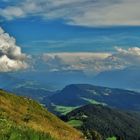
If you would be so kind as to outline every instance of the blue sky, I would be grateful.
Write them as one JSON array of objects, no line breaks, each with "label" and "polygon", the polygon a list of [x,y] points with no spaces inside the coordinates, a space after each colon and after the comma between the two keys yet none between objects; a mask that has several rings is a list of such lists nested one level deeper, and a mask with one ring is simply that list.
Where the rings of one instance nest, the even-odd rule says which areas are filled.
[{"label": "blue sky", "polygon": [[130,0],[91,0],[52,0],[39,0],[41,1],[33,0],[24,0],[20,1],[16,0],[2,0],[0,3],[0,16],[1,20],[0,24],[2,28],[12,36],[16,38],[17,43],[22,49],[25,53],[32,54],[40,54],[44,52],[107,52],[114,51],[116,46],[124,48],[135,47],[140,47],[139,39],[140,23],[139,8],[140,4],[139,0],[134,0],[133,2]]},{"label": "blue sky", "polygon": [[10,34],[10,35],[15,37],[18,45],[21,46],[22,50],[27,53],[32,54],[40,54],[44,52],[95,52],[99,52],[114,51],[115,46],[127,48],[136,46],[140,48],[140,43],[139,39],[140,33],[140,27],[136,26],[108,27],[88,27],[69,25],[65,24],[63,20],[57,20],[45,21],[37,17],[30,18],[32,17],[29,18],[21,19],[6,21],[2,22],[1,25],[4,29],[4,30]]},{"label": "blue sky", "polygon": [[[20,0],[1,0],[0,5],[0,27],[2,27],[1,31],[0,54],[0,63],[5,66],[0,67],[0,71],[6,71],[17,70],[27,68],[27,65],[34,65],[35,61],[44,61],[47,71],[64,71],[78,70],[82,71],[88,75],[92,73],[94,75],[104,71],[107,71],[117,69],[122,69],[134,65],[134,61],[139,66],[140,54],[140,8],[140,1],[138,0],[88,0]],[[32,55],[39,55],[36,58]],[[13,36],[17,42],[14,41]],[[29,60],[31,63],[27,64]],[[10,35],[8,37],[6,33]]]}]

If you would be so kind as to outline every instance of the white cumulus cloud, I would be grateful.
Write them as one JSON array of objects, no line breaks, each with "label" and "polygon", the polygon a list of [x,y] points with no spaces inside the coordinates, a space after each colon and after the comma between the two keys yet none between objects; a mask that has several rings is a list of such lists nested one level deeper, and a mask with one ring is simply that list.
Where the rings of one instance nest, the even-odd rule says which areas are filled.
[{"label": "white cumulus cloud", "polygon": [[4,32],[4,31],[0,26],[0,72],[14,71],[17,70],[24,69],[28,67],[28,64],[26,62],[28,56],[25,54],[21,52],[21,48],[18,46],[17,46],[14,38],[9,36],[9,34]]}]

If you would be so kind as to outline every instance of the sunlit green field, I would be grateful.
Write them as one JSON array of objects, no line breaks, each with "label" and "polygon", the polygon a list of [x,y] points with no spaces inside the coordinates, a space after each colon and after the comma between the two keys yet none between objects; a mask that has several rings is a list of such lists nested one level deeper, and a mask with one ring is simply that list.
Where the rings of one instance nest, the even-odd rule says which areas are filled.
[{"label": "sunlit green field", "polygon": [[105,103],[96,101],[96,100],[85,98],[81,98],[84,99],[86,101],[87,101],[92,104],[99,105],[108,105]]},{"label": "sunlit green field", "polygon": [[65,115],[75,109],[79,107],[71,107],[65,106],[53,105],[55,107],[55,111],[60,113],[61,115]]},{"label": "sunlit green field", "polygon": [[117,140],[116,137],[109,137],[111,138],[107,138],[106,140]]},{"label": "sunlit green field", "polygon": [[82,126],[83,122],[79,120],[71,120],[67,122],[68,124],[74,127],[78,127]]}]

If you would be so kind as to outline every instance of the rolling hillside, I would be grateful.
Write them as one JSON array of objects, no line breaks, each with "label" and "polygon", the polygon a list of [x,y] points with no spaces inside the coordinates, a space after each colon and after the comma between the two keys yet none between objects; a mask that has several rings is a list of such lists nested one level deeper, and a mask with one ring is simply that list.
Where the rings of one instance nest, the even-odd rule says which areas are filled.
[{"label": "rolling hillside", "polygon": [[100,134],[100,140],[109,138],[121,140],[139,140],[140,138],[140,117],[139,117],[135,114],[129,113],[112,108],[107,107],[100,105],[95,105],[91,104],[84,106],[74,110],[61,118],[66,121],[73,126],[83,131],[85,134],[87,136],[92,140],[91,135],[96,132],[99,134]]},{"label": "rolling hillside", "polygon": [[53,94],[50,98],[50,102],[51,102],[53,107],[52,111],[60,112],[60,113],[64,114],[76,108],[90,103],[93,104],[99,104],[106,105],[117,108],[127,110],[140,111],[140,93],[132,91],[119,89],[104,87],[96,86],[85,84],[73,84],[67,86],[59,92],[55,94]]},{"label": "rolling hillside", "polygon": [[52,114],[50,113],[40,105],[36,102],[30,99],[25,98],[16,96],[8,93],[2,90],[0,90],[0,139],[5,140],[21,140],[25,139],[30,140],[81,140],[83,139],[81,133],[74,129],[69,126]]}]

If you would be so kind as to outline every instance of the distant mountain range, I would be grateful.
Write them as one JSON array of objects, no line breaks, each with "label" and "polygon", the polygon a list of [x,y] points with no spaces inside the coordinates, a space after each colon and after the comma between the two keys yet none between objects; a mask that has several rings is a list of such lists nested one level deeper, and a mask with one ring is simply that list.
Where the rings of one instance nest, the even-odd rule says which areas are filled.
[{"label": "distant mountain range", "polygon": [[61,108],[63,107],[67,107],[67,109],[73,109],[77,107],[85,105],[90,103],[95,104],[101,104],[105,106],[109,106],[121,109],[127,110],[140,111],[140,93],[132,91],[119,89],[113,88],[104,87],[96,86],[85,84],[73,84],[65,87],[65,88],[49,97],[50,102],[54,105],[54,106],[53,110],[63,112],[65,108]]},{"label": "distant mountain range", "polygon": [[133,90],[138,91],[140,91],[140,77],[139,70],[140,72],[140,67],[130,67],[120,70],[115,70],[102,72],[95,76],[96,75],[87,75],[81,71],[76,70],[70,71],[65,71],[65,70],[60,72],[58,71],[49,72],[49,73],[43,68],[42,67],[43,71],[39,70],[33,71],[35,70],[29,70],[18,72],[19,71],[16,72],[0,73],[0,88],[5,89],[10,91],[12,89],[24,83],[30,83],[30,82],[34,83],[35,86],[51,90],[56,90],[61,89],[67,85],[72,84],[76,84],[85,83],[102,86],[107,87],[117,88]]},{"label": "distant mountain range", "polygon": [[[139,115],[126,112],[118,110],[113,108],[109,108],[101,105],[94,105],[90,104],[76,109],[64,116],[62,116],[62,119],[73,126],[83,131],[83,132],[90,140],[94,139],[101,140],[109,139],[110,140],[139,140],[140,138],[140,117]],[[93,134],[97,134],[96,135],[96,137],[97,138],[93,137]]]},{"label": "distant mountain range", "polygon": [[140,67],[128,67],[128,68],[121,70],[108,71],[100,73],[100,74],[95,77],[94,76],[94,80],[93,83],[99,85],[100,85],[108,87],[112,87],[125,89],[129,89],[136,90],[140,91]]},{"label": "distant mountain range", "polygon": [[46,88],[52,90],[56,90],[61,89],[65,86],[74,83],[84,83],[82,82],[91,83],[93,82],[92,77],[87,77],[83,72],[79,71],[65,71],[61,72],[57,71],[51,72],[48,73],[48,72],[44,70],[45,71],[38,71],[30,70],[28,71],[14,72],[4,73],[0,73],[0,88],[7,89],[5,90],[10,90],[18,86],[23,84],[24,83],[33,83],[39,87]]},{"label": "distant mountain range", "polygon": [[19,78],[17,78],[8,73],[0,73],[0,88],[5,89],[6,89],[10,90],[18,84],[21,83],[19,84],[23,84],[25,81],[23,79]]}]

